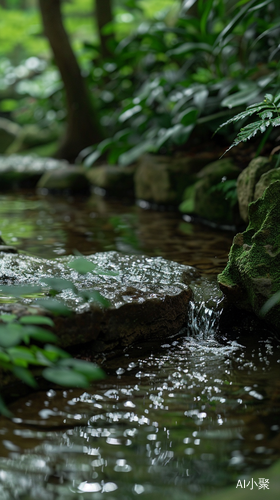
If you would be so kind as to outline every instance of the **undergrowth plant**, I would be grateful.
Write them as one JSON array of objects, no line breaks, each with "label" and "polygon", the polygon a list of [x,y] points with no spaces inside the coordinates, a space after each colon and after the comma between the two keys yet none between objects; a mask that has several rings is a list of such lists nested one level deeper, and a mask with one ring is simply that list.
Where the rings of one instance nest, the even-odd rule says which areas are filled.
[{"label": "undergrowth plant", "polygon": [[[23,297],[33,298],[34,304],[27,306],[27,314],[22,316],[16,314],[0,313],[0,368],[5,371],[10,371],[15,376],[31,387],[37,389],[38,385],[34,375],[34,368],[36,368],[36,373],[52,383],[70,387],[88,387],[90,382],[103,378],[105,374],[102,369],[93,363],[73,358],[65,351],[55,344],[59,343],[59,338],[46,327],[53,328],[55,325],[53,319],[48,316],[38,315],[35,305],[42,307],[54,316],[61,315],[71,315],[73,311],[54,297],[61,292],[70,289],[78,299],[84,302],[95,301],[102,307],[107,308],[111,303],[96,290],[78,290],[72,281],[61,278],[54,278],[42,277],[40,285],[0,285],[0,293],[4,300]],[[83,276],[88,273],[116,275],[113,271],[100,270],[97,265],[82,257],[78,257],[67,265]],[[12,416],[0,395],[0,413],[8,417]]]},{"label": "undergrowth plant", "polygon": [[154,19],[143,22],[117,45],[113,60],[101,65],[95,60],[88,77],[91,88],[99,103],[102,123],[108,132],[109,137],[99,144],[86,149],[80,156],[79,160],[85,160],[85,165],[89,167],[102,157],[112,164],[128,165],[137,160],[140,155],[146,152],[165,154],[184,146],[195,129],[203,127],[204,137],[211,136],[219,124],[218,120],[231,118],[234,113],[233,106],[250,105],[262,98],[265,92],[272,92],[277,85],[279,77],[277,53],[278,44],[276,35],[279,29],[280,11],[278,4],[272,1],[244,0],[236,3],[226,0],[195,1],[182,3],[181,14],[175,23],[170,24],[164,13],[158,14]]},{"label": "undergrowth plant", "polygon": [[278,93],[274,96],[271,94],[266,94],[263,101],[250,106],[244,111],[231,118],[219,126],[216,132],[226,125],[236,122],[244,120],[255,114],[259,117],[259,120],[250,123],[243,127],[242,128],[233,142],[224,154],[237,145],[250,139],[255,136],[258,132],[262,133],[266,133],[265,140],[273,128],[280,126],[280,93]]}]

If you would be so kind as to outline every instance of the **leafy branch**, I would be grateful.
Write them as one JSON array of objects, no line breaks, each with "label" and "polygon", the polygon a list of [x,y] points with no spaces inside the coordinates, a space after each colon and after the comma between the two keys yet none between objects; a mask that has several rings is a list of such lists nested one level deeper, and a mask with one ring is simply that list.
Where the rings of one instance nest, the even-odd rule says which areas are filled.
[{"label": "leafy branch", "polygon": [[245,142],[255,136],[259,132],[263,133],[270,127],[275,127],[280,126],[280,92],[275,97],[271,94],[266,94],[263,102],[254,104],[250,106],[244,111],[231,118],[219,126],[215,133],[223,127],[231,123],[246,119],[256,113],[260,119],[254,122],[247,124],[244,128],[243,126],[230,147],[226,150],[224,154],[241,142]]}]

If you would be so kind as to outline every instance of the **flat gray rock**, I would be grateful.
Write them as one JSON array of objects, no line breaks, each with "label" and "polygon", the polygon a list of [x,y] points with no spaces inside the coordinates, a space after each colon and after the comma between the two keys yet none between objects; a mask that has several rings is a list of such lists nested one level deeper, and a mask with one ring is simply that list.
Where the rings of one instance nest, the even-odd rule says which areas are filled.
[{"label": "flat gray rock", "polygon": [[42,175],[47,172],[51,172],[60,168],[69,166],[68,162],[51,158],[42,158],[30,155],[21,155],[13,154],[9,156],[0,155],[0,190],[7,190],[27,186],[35,187]]},{"label": "flat gray rock", "polygon": [[[77,289],[78,293],[69,288],[57,294],[55,298],[72,309],[72,316],[54,316],[55,332],[60,339],[60,344],[63,348],[88,343],[88,354],[93,357],[99,353],[117,350],[138,340],[162,338],[178,333],[187,323],[188,305],[192,295],[189,285],[198,273],[194,268],[178,264],[159,257],[155,258],[136,255],[124,255],[117,252],[106,252],[87,256],[86,260],[98,266],[91,271],[81,275],[69,266],[78,257],[68,256],[50,260],[22,255],[0,253],[0,294],[2,285],[20,285],[41,284],[43,296],[47,296],[50,288],[44,279],[51,278],[61,278],[71,281]],[[12,312],[20,316],[28,313],[28,308],[35,306],[37,313],[51,315],[42,309],[42,304],[38,305],[38,295],[32,298],[11,299],[9,303],[4,297],[0,306],[0,312]],[[97,291],[110,302],[110,307],[104,308],[91,297],[85,303],[79,292]]]}]

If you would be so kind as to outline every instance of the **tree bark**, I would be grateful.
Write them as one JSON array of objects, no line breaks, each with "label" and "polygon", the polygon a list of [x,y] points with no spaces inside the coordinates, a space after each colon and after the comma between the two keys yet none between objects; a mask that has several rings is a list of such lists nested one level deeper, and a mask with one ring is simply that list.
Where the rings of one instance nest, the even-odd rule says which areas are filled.
[{"label": "tree bark", "polygon": [[62,78],[66,95],[67,113],[67,124],[65,136],[56,154],[57,158],[64,158],[73,162],[81,150],[88,146],[101,141],[103,137],[101,132],[101,128],[93,108],[87,89],[74,53],[70,44],[68,36],[63,25],[61,10],[61,0],[38,0],[45,34],[49,41],[54,57]]},{"label": "tree bark", "polygon": [[112,56],[112,52],[110,48],[110,41],[114,40],[114,35],[112,34],[104,35],[103,30],[104,26],[113,21],[112,4],[112,0],[95,0],[95,12],[98,31],[100,43],[101,54],[102,58],[106,58]]}]

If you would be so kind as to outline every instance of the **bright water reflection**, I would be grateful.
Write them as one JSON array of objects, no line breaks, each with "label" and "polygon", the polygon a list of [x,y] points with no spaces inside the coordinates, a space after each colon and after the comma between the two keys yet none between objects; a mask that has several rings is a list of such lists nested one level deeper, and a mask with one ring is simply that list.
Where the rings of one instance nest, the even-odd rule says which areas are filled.
[{"label": "bright water reflection", "polygon": [[144,210],[132,205],[105,199],[96,195],[86,198],[72,198],[44,196],[36,196],[32,193],[23,195],[19,194],[0,195],[0,230],[4,240],[8,243],[37,256],[48,258],[72,254],[75,249],[87,254],[103,251],[114,250],[131,254],[143,253],[147,255],[163,257],[183,264],[192,265],[206,273],[216,273],[224,268],[232,239],[232,235],[183,222],[179,214],[172,212],[159,212]]},{"label": "bright water reflection", "polygon": [[219,340],[211,333],[206,339],[202,332],[196,336],[172,339],[161,346],[160,352],[146,352],[147,346],[140,345],[128,351],[115,367],[111,363],[108,379],[94,385],[91,391],[49,391],[45,394],[31,396],[14,405],[15,418],[13,423],[1,421],[1,500],[12,499],[28,500],[39,499],[54,500],[104,498],[115,500],[140,497],[144,499],[186,499],[201,492],[205,487],[222,486],[256,468],[268,466],[280,455],[280,429],[279,422],[280,400],[278,375],[279,371],[279,342],[272,338],[264,339],[256,343],[249,339]]}]

